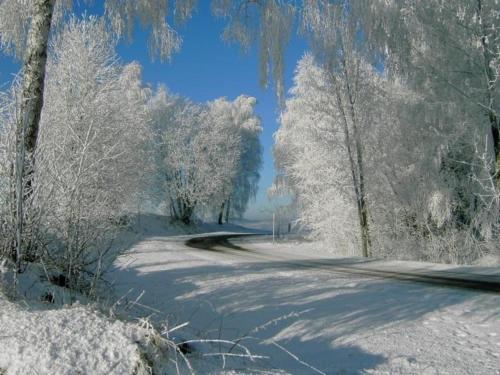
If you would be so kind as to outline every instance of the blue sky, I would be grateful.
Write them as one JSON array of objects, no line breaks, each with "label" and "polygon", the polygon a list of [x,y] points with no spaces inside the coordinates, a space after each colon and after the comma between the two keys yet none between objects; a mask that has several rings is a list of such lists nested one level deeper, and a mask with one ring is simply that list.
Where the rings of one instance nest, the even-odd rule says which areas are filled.
[{"label": "blue sky", "polygon": [[[143,81],[153,86],[164,83],[172,92],[187,96],[198,103],[224,96],[231,100],[242,94],[250,95],[259,99],[256,111],[262,120],[264,130],[261,139],[264,149],[264,162],[257,200],[251,204],[247,216],[251,218],[265,215],[267,204],[266,190],[273,181],[274,169],[272,153],[273,135],[277,128],[278,107],[275,93],[272,86],[266,90],[259,86],[259,67],[258,52],[255,47],[248,53],[243,53],[239,46],[222,41],[220,35],[224,25],[224,20],[216,19],[211,15],[209,1],[200,1],[199,6],[192,19],[184,25],[178,26],[177,30],[184,40],[181,51],[175,55],[170,63],[151,62],[147,52],[147,32],[137,31],[131,43],[121,43],[118,48],[118,53],[124,62],[138,61],[143,67]],[[286,68],[285,81],[287,90],[291,86],[293,74],[297,60],[302,56],[306,48],[306,43],[298,37],[293,35],[286,56]],[[19,68],[19,64],[7,57],[0,55],[0,85],[7,83]]]}]

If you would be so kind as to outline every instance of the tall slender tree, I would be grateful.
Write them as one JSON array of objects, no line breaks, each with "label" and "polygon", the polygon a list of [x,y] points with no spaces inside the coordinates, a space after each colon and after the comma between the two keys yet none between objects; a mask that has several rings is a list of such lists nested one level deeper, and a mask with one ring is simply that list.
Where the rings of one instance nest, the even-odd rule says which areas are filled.
[{"label": "tall slender tree", "polygon": [[321,1],[309,2],[304,9],[303,18],[303,25],[305,30],[310,32],[313,49],[318,61],[322,63],[328,75],[335,98],[337,109],[341,115],[347,155],[349,161],[353,187],[356,199],[361,236],[362,254],[365,258],[371,255],[371,241],[369,225],[369,206],[367,192],[364,159],[364,148],[361,131],[361,112],[359,100],[362,88],[361,84],[363,64],[362,55],[358,52],[360,42],[358,37],[360,30],[357,21],[350,12],[349,5],[349,0],[336,1],[338,2]]}]

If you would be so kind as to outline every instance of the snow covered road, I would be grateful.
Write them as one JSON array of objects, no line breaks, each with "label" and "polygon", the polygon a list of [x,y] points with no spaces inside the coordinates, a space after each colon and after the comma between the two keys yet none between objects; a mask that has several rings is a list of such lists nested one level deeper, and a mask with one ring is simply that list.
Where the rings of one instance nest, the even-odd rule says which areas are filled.
[{"label": "snow covered road", "polygon": [[[221,234],[215,235],[197,236],[186,241],[185,244],[189,247],[202,250],[221,252],[229,256],[234,256],[245,259],[279,262],[289,267],[299,269],[308,268],[368,276],[431,284],[500,293],[500,271],[496,269],[492,271],[483,267],[454,267],[416,262],[402,262],[373,259],[321,257],[315,258],[306,252],[292,253],[284,252],[282,247],[276,247],[261,249],[255,248],[255,242],[256,236],[251,234]],[[485,273],[485,269],[491,271]]]},{"label": "snow covered road", "polygon": [[[298,374],[500,374],[500,295],[460,289],[340,272],[330,269],[297,268],[284,261],[249,258],[229,251],[208,251],[185,246],[185,241],[191,237],[179,236],[175,237],[159,236],[141,240],[117,261],[113,274],[118,295],[127,295],[126,299],[133,300],[144,290],[140,303],[149,307],[142,312],[149,315],[153,310],[155,320],[168,319],[170,327],[186,321],[190,324],[179,335],[184,338],[241,340],[255,354],[270,357],[255,362],[238,360],[225,362],[228,368],[244,373],[264,371]],[[312,244],[305,246],[273,245],[264,241],[250,243],[243,239],[230,241],[237,246],[243,246],[278,257],[315,260],[326,255],[315,251]],[[415,268],[415,264],[404,262],[384,262],[387,268],[407,266]],[[424,265],[435,270],[447,271],[447,266]],[[494,273],[492,269],[474,269],[483,274]],[[213,357],[214,367],[222,363],[218,357]],[[205,367],[200,373],[210,373],[209,367]]]}]

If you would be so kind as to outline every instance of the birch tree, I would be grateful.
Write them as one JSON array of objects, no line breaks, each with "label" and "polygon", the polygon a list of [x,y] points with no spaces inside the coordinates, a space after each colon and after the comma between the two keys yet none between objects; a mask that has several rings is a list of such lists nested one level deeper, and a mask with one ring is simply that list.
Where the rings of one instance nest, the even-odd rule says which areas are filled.
[{"label": "birch tree", "polygon": [[[338,82],[332,82],[331,72],[318,66],[311,56],[305,56],[298,65],[294,86],[291,91],[292,96],[286,103],[286,110],[281,117],[281,126],[275,136],[276,141],[275,154],[278,170],[283,172],[286,177],[286,182],[297,195],[299,207],[302,213],[302,221],[305,226],[313,230],[314,234],[351,249],[361,246],[363,257],[368,255],[369,245],[361,215],[358,165],[356,161],[356,141],[352,138],[353,126],[352,119],[346,112],[350,108],[343,104],[345,96],[343,77],[338,77]],[[358,132],[367,131],[369,124],[366,118],[360,115],[361,109],[356,109]],[[359,236],[355,235],[351,228],[358,226]]]},{"label": "birch tree", "polygon": [[[47,71],[47,82],[37,150],[37,161],[29,203],[23,240],[27,245],[21,257],[28,263],[42,260],[50,274],[59,274],[71,288],[93,290],[105,266],[105,254],[108,250],[116,232],[144,189],[152,162],[150,144],[149,117],[146,104],[151,93],[141,83],[141,67],[136,64],[122,65],[114,51],[116,40],[103,20],[88,18],[80,21],[73,17],[51,42]],[[13,187],[14,178],[11,161],[16,152],[14,144],[21,89],[20,85],[14,85],[11,93],[1,93],[0,120],[0,156],[3,164],[0,170],[0,198],[2,217],[1,237],[3,254],[7,255],[12,246],[12,235],[15,225],[10,218],[15,195]]]},{"label": "birch tree", "polygon": [[345,142],[352,180],[352,185],[356,199],[361,237],[362,256],[366,257],[370,256],[371,240],[369,226],[369,206],[367,192],[364,159],[364,146],[362,140],[361,120],[370,123],[369,114],[362,112],[363,103],[360,104],[363,77],[362,76],[363,64],[362,57],[358,50],[358,39],[359,27],[356,21],[349,12],[349,1],[342,1],[331,3],[327,1],[310,2],[304,9],[303,20],[304,28],[310,32],[313,49],[328,73],[328,79],[332,86],[337,108],[342,119]]},{"label": "birch tree", "polygon": [[[17,223],[17,258],[20,258],[23,227],[23,208],[26,198],[31,194],[33,182],[36,149],[41,115],[44,99],[45,71],[48,52],[47,48],[53,22],[64,19],[64,13],[72,9],[72,2],[65,0],[35,0],[31,1],[15,0],[2,0],[0,4],[0,47],[23,60],[23,78],[19,121],[17,125],[16,188],[17,202],[15,212]],[[138,17],[143,27],[151,27],[150,52],[153,56],[158,56],[163,60],[167,59],[180,47],[180,39],[167,21],[167,16],[174,12],[167,3],[161,0],[153,1],[138,1],[132,0],[124,1],[106,0],[105,5],[106,16],[118,36],[126,35],[131,36],[134,25]],[[177,21],[183,21],[189,18],[194,7],[193,0],[177,0],[175,4],[175,13]],[[53,19],[55,9],[60,17]]]},{"label": "birch tree", "polygon": [[498,79],[500,71],[500,18],[497,0],[450,1],[446,2],[434,0],[403,1],[373,1],[369,7],[361,1],[353,2],[353,11],[363,26],[364,32],[372,51],[382,57],[388,73],[404,77],[412,88],[426,97],[429,103],[435,102],[441,105],[428,105],[427,111],[432,111],[440,114],[444,121],[456,122],[458,112],[468,126],[475,128],[483,135],[488,135],[491,143],[490,152],[492,159],[491,174],[496,180],[498,189],[499,178],[498,167],[500,158],[499,127],[498,113],[499,109]]}]

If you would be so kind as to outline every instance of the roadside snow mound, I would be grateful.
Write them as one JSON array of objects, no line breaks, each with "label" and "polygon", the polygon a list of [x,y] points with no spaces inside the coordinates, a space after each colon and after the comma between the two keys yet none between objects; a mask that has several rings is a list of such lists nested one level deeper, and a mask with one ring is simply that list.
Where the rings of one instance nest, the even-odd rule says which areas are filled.
[{"label": "roadside snow mound", "polygon": [[0,373],[5,370],[7,374],[126,374],[137,373],[141,366],[141,353],[137,342],[141,340],[144,332],[136,325],[107,319],[101,314],[81,305],[54,310],[46,310],[28,311],[11,302],[6,301],[0,294]]}]

